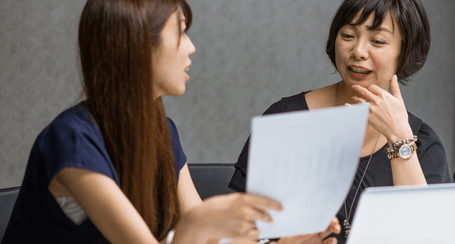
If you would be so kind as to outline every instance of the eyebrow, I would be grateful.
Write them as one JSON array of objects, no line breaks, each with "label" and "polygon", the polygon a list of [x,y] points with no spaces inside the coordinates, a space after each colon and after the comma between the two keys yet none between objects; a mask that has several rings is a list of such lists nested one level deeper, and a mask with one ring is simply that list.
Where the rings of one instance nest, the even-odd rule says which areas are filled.
[{"label": "eyebrow", "polygon": [[[378,27],[374,29],[371,29],[371,26],[366,26],[367,29],[370,30],[377,32],[378,32],[382,31],[387,32],[393,35],[395,34],[390,30],[387,28],[382,27]],[[347,24],[350,26],[355,28],[358,25],[351,24]]]},{"label": "eyebrow", "polygon": [[[393,35],[394,33],[390,30],[387,28],[382,27],[378,27],[376,28],[372,31],[376,31],[380,32],[378,31],[383,31],[388,32]],[[371,26],[366,26],[370,31]]]}]

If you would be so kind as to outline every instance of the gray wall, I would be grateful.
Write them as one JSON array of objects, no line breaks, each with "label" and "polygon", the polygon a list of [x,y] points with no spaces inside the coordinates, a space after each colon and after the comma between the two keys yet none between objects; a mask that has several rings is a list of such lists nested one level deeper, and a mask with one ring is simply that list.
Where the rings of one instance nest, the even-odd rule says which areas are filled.
[{"label": "gray wall", "polygon": [[[194,21],[189,33],[198,51],[192,56],[193,64],[190,70],[191,79],[187,85],[187,92],[181,97],[164,98],[168,114],[178,126],[183,146],[190,163],[234,163],[249,133],[251,117],[260,114],[272,103],[282,97],[317,88],[340,81],[324,51],[325,41],[332,16],[341,1],[302,0],[189,0],[194,13]],[[20,185],[30,149],[38,133],[60,112],[80,100],[80,78],[77,55],[77,23],[85,1],[63,0],[1,0],[0,5],[0,110],[0,188]],[[455,73],[454,47],[452,43],[455,38],[455,2],[451,0],[424,0],[431,22],[433,42],[427,64],[418,74],[411,85],[402,89],[408,110],[422,119],[435,129],[444,144],[452,173],[454,164]]]}]

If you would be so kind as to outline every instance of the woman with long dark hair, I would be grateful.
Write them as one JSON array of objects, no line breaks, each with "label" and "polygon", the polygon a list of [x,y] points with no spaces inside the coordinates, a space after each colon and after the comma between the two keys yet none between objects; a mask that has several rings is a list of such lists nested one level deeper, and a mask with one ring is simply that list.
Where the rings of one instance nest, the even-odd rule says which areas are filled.
[{"label": "woman with long dark hair", "polygon": [[[272,221],[266,209],[281,210],[280,203],[263,197],[237,193],[214,197],[202,202],[192,182],[175,125],[165,114],[161,96],[166,95],[178,96],[183,94],[189,77],[186,72],[192,63],[189,57],[196,49],[186,33],[192,22],[191,10],[186,0],[89,0],[83,10],[79,26],[79,44],[85,100],[57,116],[38,136],[33,146],[20,192],[2,243],[26,243],[30,241],[41,243],[152,243],[199,243],[216,242],[221,238],[253,240],[259,235],[255,225],[255,220]],[[335,220],[327,231],[318,235],[326,235],[340,228]],[[307,236],[293,238],[304,240]]]}]

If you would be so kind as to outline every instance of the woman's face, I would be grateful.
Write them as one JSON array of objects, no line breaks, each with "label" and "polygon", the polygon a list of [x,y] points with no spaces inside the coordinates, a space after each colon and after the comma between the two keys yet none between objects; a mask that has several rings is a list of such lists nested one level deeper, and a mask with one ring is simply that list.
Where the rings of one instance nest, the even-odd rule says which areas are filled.
[{"label": "woman's face", "polygon": [[398,65],[398,59],[401,49],[401,35],[397,25],[393,26],[391,17],[389,13],[384,20],[381,26],[373,30],[368,29],[373,23],[374,17],[372,13],[362,25],[344,25],[338,32],[335,43],[335,57],[337,69],[343,81],[351,86],[356,84],[367,87],[373,84],[387,90],[392,76],[396,73],[396,69]]},{"label": "woman's face", "polygon": [[[160,34],[161,42],[159,46],[154,50],[152,55],[153,69],[154,89],[156,98],[160,97],[164,95],[179,96],[183,94],[186,88],[185,85],[190,78],[186,72],[189,70],[191,63],[189,56],[195,52],[195,47],[184,31],[186,29],[185,18],[181,11],[175,11],[169,18],[166,23]],[[178,15],[180,15],[181,24],[179,29],[179,20]]]}]

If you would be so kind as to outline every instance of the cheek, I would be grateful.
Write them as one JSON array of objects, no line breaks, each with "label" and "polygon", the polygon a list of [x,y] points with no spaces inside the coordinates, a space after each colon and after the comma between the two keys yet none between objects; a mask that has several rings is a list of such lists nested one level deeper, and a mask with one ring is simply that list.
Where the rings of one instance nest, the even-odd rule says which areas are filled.
[{"label": "cheek", "polygon": [[345,60],[349,58],[350,53],[348,49],[349,48],[345,46],[347,45],[343,45],[338,41],[336,41],[335,44],[335,60],[337,68],[338,68],[338,66],[342,64],[344,61]]},{"label": "cheek", "polygon": [[395,73],[397,69],[397,63],[398,65],[397,59],[392,58],[388,58],[386,57],[391,57],[387,55],[389,54],[385,54],[381,55],[378,55],[373,59],[375,64],[374,64],[377,68],[377,70],[380,75],[393,76]]},{"label": "cheek", "polygon": [[385,90],[387,90],[388,87],[391,79],[396,72],[396,67],[397,61],[392,58],[385,58],[389,54],[380,54],[382,55],[377,55],[372,58],[376,70],[375,74],[377,85]]},{"label": "cheek", "polygon": [[395,74],[397,70],[398,66],[400,50],[398,46],[394,48],[390,48],[386,50],[384,50],[384,52],[377,53],[375,56],[375,60],[377,67],[381,69],[383,73],[384,72],[389,73]]}]

